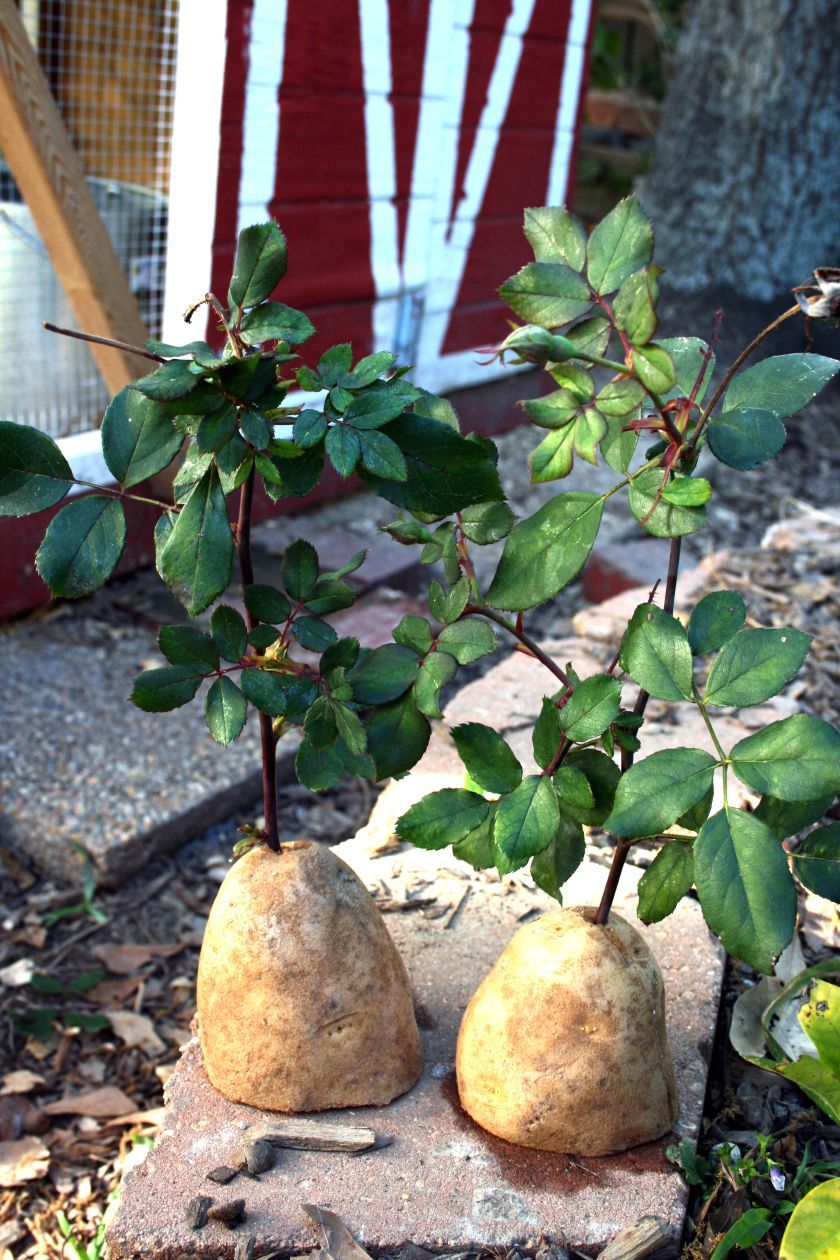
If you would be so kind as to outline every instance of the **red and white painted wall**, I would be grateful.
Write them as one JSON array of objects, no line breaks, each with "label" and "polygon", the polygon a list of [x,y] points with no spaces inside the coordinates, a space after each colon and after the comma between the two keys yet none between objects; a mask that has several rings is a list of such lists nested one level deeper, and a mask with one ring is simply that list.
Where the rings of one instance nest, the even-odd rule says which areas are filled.
[{"label": "red and white painted wall", "polygon": [[182,4],[171,194],[170,240],[164,337],[180,338],[183,305],[208,282],[223,294],[239,228],[272,215],[288,237],[290,266],[280,297],[306,310],[319,330],[319,345],[350,339],[357,354],[388,348],[416,365],[415,380],[440,392],[488,381],[488,371],[476,364],[475,347],[499,341],[507,329],[495,288],[530,257],[520,226],[526,206],[563,203],[567,199],[593,0],[220,0]]}]

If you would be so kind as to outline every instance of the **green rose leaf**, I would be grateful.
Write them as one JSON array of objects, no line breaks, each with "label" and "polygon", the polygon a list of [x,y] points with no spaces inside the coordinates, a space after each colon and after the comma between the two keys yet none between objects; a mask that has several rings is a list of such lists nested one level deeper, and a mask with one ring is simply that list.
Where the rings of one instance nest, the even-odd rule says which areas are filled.
[{"label": "green rose leaf", "polygon": [[50,437],[31,427],[7,421],[0,421],[0,516],[22,517],[39,512],[60,502],[67,494],[73,481],[72,470],[57,445]]},{"label": "green rose leaf", "polygon": [[211,466],[195,485],[178,516],[160,557],[160,573],[172,592],[192,616],[198,615],[223,593],[230,581],[234,548],[225,499],[215,467]]},{"label": "green rose leaf", "polygon": [[280,632],[275,626],[267,624],[258,624],[253,629],[248,632],[247,640],[248,644],[254,647],[260,653],[264,652],[279,639]]},{"label": "green rose leaf", "polygon": [[772,974],[774,963],[792,938],[796,919],[796,893],[783,848],[773,833],[752,814],[736,809],[724,809],[710,818],[703,826],[694,844],[695,883],[705,919],[730,954],[747,962],[763,974]]},{"label": "green rose leaf", "polygon": [[353,756],[361,756],[365,753],[367,746],[367,734],[364,726],[358,715],[344,704],[336,703],[334,707],[335,722],[338,734]]},{"label": "green rose leaf", "polygon": [[770,828],[780,840],[796,835],[812,824],[821,820],[833,803],[833,795],[806,801],[785,801],[765,794],[754,810],[755,815]]},{"label": "green rose leaf", "polygon": [[226,605],[220,605],[213,612],[210,622],[211,634],[215,644],[223,658],[234,663],[238,663],[245,654],[247,643],[247,628],[243,619],[236,609]]},{"label": "green rose leaf", "polygon": [[334,628],[328,623],[314,616],[304,616],[296,619],[292,624],[291,631],[297,641],[303,648],[320,653],[337,641],[338,635]]},{"label": "green rose leaf", "polygon": [[413,806],[397,820],[396,831],[399,836],[420,848],[438,850],[461,841],[482,824],[489,812],[489,804],[481,795],[461,789],[443,789],[424,798]]},{"label": "green rose leaf", "polygon": [[406,413],[387,425],[387,435],[400,449],[406,462],[407,478],[399,482],[379,477],[363,467],[359,470],[362,481],[381,497],[403,509],[423,514],[425,519],[442,518],[476,503],[503,501],[504,497],[492,453],[479,442],[466,439],[445,422],[417,414]]},{"label": "green rose leaf", "polygon": [[589,240],[587,274],[590,283],[598,294],[605,295],[619,288],[631,275],[649,262],[653,251],[653,233],[648,219],[634,194],[621,201],[594,229]]},{"label": "green rose leaf", "polygon": [[257,410],[248,408],[241,411],[239,426],[242,435],[255,449],[263,451],[268,448],[274,436],[274,427],[267,417]]},{"label": "green rose leaf", "polygon": [[454,657],[443,651],[434,651],[422,661],[414,686],[415,699],[420,712],[431,718],[442,718],[439,704],[439,692],[441,687],[452,679],[457,671],[458,664]]},{"label": "green rose leaf", "polygon": [[263,224],[249,226],[239,233],[233,272],[228,293],[228,302],[231,307],[245,308],[255,306],[267,298],[285,274],[286,266],[286,245],[284,236],[275,222],[269,221]]},{"label": "green rose leaf", "polygon": [[677,826],[689,831],[697,832],[709,816],[714,800],[714,791],[713,786],[697,803],[677,819]]},{"label": "green rose leaf", "polygon": [[274,587],[263,584],[251,584],[245,587],[244,596],[246,606],[251,615],[261,622],[274,625],[284,622],[290,613],[291,607],[287,598],[281,591]]},{"label": "green rose leaf", "polygon": [[589,817],[595,805],[595,797],[589,781],[583,771],[574,766],[564,764],[557,769],[552,779],[562,811],[577,820]]},{"label": "green rose leaf", "polygon": [[300,344],[315,333],[315,329],[307,316],[302,312],[279,302],[267,302],[249,311],[241,321],[240,333],[246,344],[255,345],[271,340],[283,340],[290,346]]},{"label": "green rose leaf", "polygon": [[744,407],[767,409],[780,419],[791,417],[804,408],[840,369],[840,363],[836,359],[810,353],[795,353],[770,357],[740,371],[731,383],[724,397],[724,411],[730,411]]},{"label": "green rose leaf", "polygon": [[438,637],[438,643],[441,649],[455,658],[459,664],[464,665],[477,660],[495,650],[496,644],[496,636],[491,624],[476,618],[468,618],[444,627]]},{"label": "green rose leaf", "polygon": [[621,686],[618,680],[608,675],[595,675],[578,684],[568,700],[558,712],[559,721],[569,740],[583,742],[596,737],[609,727],[618,716],[621,696]]},{"label": "green rose leaf", "polygon": [[320,665],[322,674],[327,677],[337,669],[350,670],[358,658],[360,649],[359,641],[353,637],[346,637],[340,639],[327,648],[322,656]]},{"label": "green rose leaf", "polygon": [[672,388],[676,382],[676,368],[669,354],[661,345],[651,343],[641,346],[633,345],[632,350],[632,365],[639,379],[646,388],[658,394],[664,393]]},{"label": "green rose leaf", "polygon": [[[196,441],[196,449],[203,454],[221,453],[237,437],[238,419],[236,408],[231,406],[221,408],[203,417],[198,426]],[[239,457],[244,455],[247,448],[238,448],[235,443],[233,449],[236,453],[236,457],[232,462],[235,467]]]},{"label": "green rose leaf", "polygon": [[497,732],[490,727],[479,723],[471,722],[454,727],[451,733],[460,757],[470,776],[482,790],[493,793],[510,793],[522,781],[522,767],[507,743]]},{"label": "green rose leaf", "polygon": [[130,699],[138,708],[150,712],[161,712],[170,711],[182,706],[192,700],[203,679],[187,666],[176,666],[169,668],[157,668],[141,672],[134,680],[134,686]]},{"label": "green rose leaf", "polygon": [[305,599],[305,607],[311,612],[318,615],[323,615],[349,607],[355,602],[356,595],[352,587],[343,581],[321,578],[315,585]]},{"label": "green rose leaf", "polygon": [[[164,364],[155,371],[132,382],[131,388],[151,399],[163,402],[181,401],[193,392],[199,384],[199,377],[194,371],[189,361],[173,361]],[[185,404],[184,409],[185,414],[198,414],[190,412],[189,404]]]},{"label": "green rose leaf", "polygon": [[392,352],[382,351],[363,357],[346,377],[342,378],[342,385],[349,389],[357,389],[370,385],[380,377],[393,369],[397,361],[396,357]]},{"label": "green rose leaf", "polygon": [[205,701],[205,720],[212,736],[219,744],[226,746],[238,737],[245,725],[247,709],[245,698],[234,682],[227,676],[221,676],[215,680],[208,691]]},{"label": "green rose leaf", "polygon": [[715,363],[715,355],[709,352],[708,344],[699,338],[689,337],[659,339],[658,344],[668,352],[675,366],[677,377],[676,386],[666,394],[665,400],[679,396],[690,397],[702,370],[703,376],[695,398],[696,403],[702,402],[713,374]]},{"label": "green rose leaf", "polygon": [[550,599],[577,576],[589,555],[598,532],[603,506],[603,498],[589,493],[573,492],[554,497],[532,516],[518,523],[508,537],[495,575],[487,593],[487,602],[495,608],[518,611],[534,607]]},{"label": "green rose leaf", "polygon": [[486,545],[497,541],[507,536],[515,525],[515,516],[507,504],[503,502],[491,502],[467,507],[461,514],[461,530],[469,540],[479,545]]},{"label": "green rose leaf", "polygon": [[777,694],[795,675],[806,658],[811,642],[811,637],[793,628],[768,629],[742,629],[725,644],[710,669],[705,688],[705,699],[708,704],[737,707],[758,704]]},{"label": "green rose leaf", "polygon": [[639,882],[637,915],[643,923],[649,924],[661,921],[672,913],[680,901],[690,890],[694,881],[693,846],[689,843],[669,842],[660,851]]},{"label": "green rose leaf", "polygon": [[677,701],[690,698],[692,679],[692,654],[688,638],[681,624],[677,619],[654,604],[643,604],[636,609],[622,640],[620,654],[621,667],[653,697],[664,700]]},{"label": "green rose leaf", "polygon": [[653,266],[635,272],[623,282],[613,302],[613,306],[617,327],[623,330],[634,346],[643,346],[652,338],[657,325],[655,305],[658,294],[657,278],[660,273],[659,267]]},{"label": "green rose leaf", "polygon": [[272,717],[286,715],[288,703],[288,678],[274,671],[251,667],[242,671],[240,682],[241,688],[245,696],[260,712]]},{"label": "green rose leaf", "polygon": [[428,594],[429,609],[435,619],[446,624],[454,623],[460,617],[469,601],[470,591],[469,580],[463,575],[452,586],[449,592],[436,580],[431,583]]},{"label": "green rose leaf", "polygon": [[494,837],[497,845],[509,864],[508,869],[514,870],[547,847],[559,826],[560,814],[556,795],[549,779],[534,775],[525,778],[514,790],[499,800],[494,828]]},{"label": "green rose leaf", "polygon": [[158,643],[164,655],[172,665],[188,667],[193,673],[208,673],[216,670],[219,665],[219,651],[209,635],[191,626],[170,625],[161,627],[158,637]]},{"label": "green rose leaf", "polygon": [[358,436],[363,466],[370,472],[388,480],[403,482],[408,476],[406,462],[397,444],[385,434],[377,431],[362,431]]},{"label": "green rose leaf", "polygon": [[565,759],[564,766],[580,769],[587,779],[594,797],[594,807],[584,812],[579,809],[577,815],[585,825],[601,826],[612,809],[616,791],[621,775],[618,765],[602,751],[594,749],[573,749]]},{"label": "green rose leaf", "polygon": [[370,431],[377,430],[397,418],[406,410],[406,400],[401,395],[388,392],[382,389],[370,390],[353,397],[345,412],[345,421],[359,431]]},{"label": "green rose leaf", "polygon": [[327,696],[318,696],[306,713],[303,725],[306,740],[317,750],[322,750],[333,744],[337,735],[337,727],[334,703]]},{"label": "green rose leaf", "polygon": [[36,570],[55,596],[77,598],[90,594],[105,584],[114,571],[124,548],[126,533],[125,519],[122,505],[118,499],[99,495],[88,495],[77,499],[63,507],[51,522],[35,557]]},{"label": "green rose leaf", "polygon": [[600,317],[594,317],[582,321],[566,331],[565,336],[581,353],[603,356],[606,352],[609,343],[611,332],[611,325],[607,319]]},{"label": "green rose leaf", "polygon": [[529,208],[524,211],[524,233],[533,250],[537,262],[562,264],[577,272],[582,271],[586,258],[586,234],[580,222],[570,213],[562,207],[544,207],[540,208]]},{"label": "green rose leaf", "polygon": [[653,468],[634,477],[628,492],[628,502],[634,516],[648,533],[656,537],[669,537],[684,536],[695,532],[706,524],[706,512],[704,507],[687,507],[669,503],[661,498],[657,501],[663,475],[661,469]]},{"label": "green rose leaf", "polygon": [[711,498],[711,485],[705,478],[684,476],[676,476],[665,484],[662,497],[668,503],[680,506],[696,507],[704,504]]},{"label": "green rose leaf", "polygon": [[338,752],[332,747],[317,749],[305,738],[300,746],[296,755],[295,766],[296,775],[301,784],[314,792],[327,790],[338,785],[345,773],[345,766]]},{"label": "green rose leaf", "polygon": [[753,469],[778,454],[784,444],[786,433],[784,425],[771,410],[745,406],[727,411],[710,421],[707,431],[708,445],[717,459],[729,466],[741,471]]},{"label": "green rose leaf", "polygon": [[476,869],[486,869],[496,865],[498,853],[493,837],[494,807],[490,805],[484,822],[465,837],[453,845],[453,855],[460,859],[467,862]]},{"label": "green rose leaf", "polygon": [[811,891],[836,903],[840,903],[840,824],[832,823],[809,834],[794,855],[793,862],[795,874],[802,884]]},{"label": "green rose leaf", "polygon": [[588,287],[580,274],[563,264],[535,262],[526,265],[499,288],[499,294],[515,313],[528,322],[538,324],[549,329],[566,324],[586,313],[592,305]]},{"label": "green rose leaf", "polygon": [[837,793],[840,789],[840,732],[826,722],[807,714],[796,714],[788,718],[770,724],[762,730],[738,742],[730,752],[733,769],[740,780],[756,791],[790,801],[812,800]]},{"label": "green rose leaf", "polygon": [[561,888],[580,865],[585,855],[585,843],[583,829],[579,823],[561,815],[559,826],[548,846],[533,858],[530,867],[530,874],[536,885],[559,902],[562,902]]},{"label": "green rose leaf", "polygon": [[348,478],[355,469],[361,454],[361,448],[359,434],[347,425],[337,424],[331,427],[327,433],[325,445],[326,453],[333,466],[342,478]]},{"label": "green rose leaf", "polygon": [[354,699],[360,703],[378,705],[394,700],[405,693],[413,684],[419,668],[419,657],[414,650],[401,644],[389,643],[363,653],[356,664],[347,674],[347,680],[353,688]]},{"label": "green rose leaf", "polygon": [[175,428],[170,413],[154,401],[130,387],[126,387],[113,398],[104,413],[101,429],[103,455],[108,468],[120,484],[129,488],[158,473],[170,463],[178,453],[183,443],[183,435]]},{"label": "green rose leaf", "polygon": [[392,703],[377,709],[367,723],[369,751],[376,765],[376,776],[378,780],[403,773],[416,764],[427,748],[431,730],[428,720],[419,710],[411,690],[404,697]]},{"label": "green rose leaf", "polygon": [[559,746],[563,733],[560,723],[559,714],[555,701],[549,697],[543,697],[540,714],[534,726],[532,734],[532,743],[535,760],[540,767],[544,769],[549,765]]},{"label": "green rose leaf", "polygon": [[655,753],[634,765],[622,775],[617,787],[612,811],[603,824],[606,830],[619,837],[634,838],[655,835],[663,831],[701,800],[712,784],[716,760],[702,749],[676,748]]},{"label": "green rose leaf", "polygon": [[702,655],[721,647],[730,640],[742,626],[746,617],[746,608],[742,598],[737,592],[717,591],[704,596],[695,607],[690,616],[687,631],[689,642],[693,655]]},{"label": "green rose leaf", "polygon": [[407,613],[393,630],[394,641],[409,647],[421,654],[429,652],[434,641],[434,636],[430,624],[426,618]]},{"label": "green rose leaf", "polygon": [[288,595],[295,601],[304,601],[313,590],[318,576],[318,557],[314,545],[303,539],[298,539],[285,549],[281,565],[281,581]]},{"label": "green rose leaf", "polygon": [[325,437],[328,427],[326,417],[320,412],[310,409],[304,409],[295,419],[293,429],[293,438],[296,445],[302,449],[308,449],[316,445]]}]

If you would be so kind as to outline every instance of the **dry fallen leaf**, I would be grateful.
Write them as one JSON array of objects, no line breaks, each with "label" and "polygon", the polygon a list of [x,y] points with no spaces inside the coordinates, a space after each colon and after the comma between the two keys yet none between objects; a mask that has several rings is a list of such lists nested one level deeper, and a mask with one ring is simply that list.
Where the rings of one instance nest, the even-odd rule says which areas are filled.
[{"label": "dry fallen leaf", "polygon": [[129,1125],[141,1125],[158,1127],[162,1124],[165,1113],[165,1108],[161,1107],[142,1111],[134,1111],[107,1121],[104,1128]]},{"label": "dry fallen leaf", "polygon": [[138,989],[143,980],[140,976],[132,976],[114,980],[103,980],[85,993],[86,999],[101,1006],[116,1008],[122,1008]]},{"label": "dry fallen leaf", "polygon": [[168,958],[175,955],[185,948],[185,943],[174,943],[170,944],[125,944],[121,945],[101,944],[93,947],[91,953],[114,974],[128,975],[155,959]]},{"label": "dry fallen leaf", "polygon": [[369,1254],[355,1240],[339,1216],[333,1212],[310,1204],[303,1204],[303,1210],[318,1228],[321,1236],[321,1260],[326,1260],[330,1257],[334,1260],[370,1260]]},{"label": "dry fallen leaf", "polygon": [[34,973],[35,967],[33,960],[26,958],[20,958],[0,970],[0,984],[10,988],[18,988],[29,984]]},{"label": "dry fallen leaf", "polygon": [[49,1165],[49,1150],[38,1138],[28,1136],[14,1141],[0,1142],[0,1187],[9,1188],[18,1187],[29,1181],[36,1180],[46,1175]]},{"label": "dry fallen leaf", "polygon": [[8,1073],[3,1076],[0,1095],[29,1093],[39,1085],[46,1084],[43,1077],[27,1069],[19,1069]]},{"label": "dry fallen leaf", "polygon": [[91,1116],[97,1118],[107,1118],[127,1115],[136,1110],[136,1103],[115,1086],[104,1086],[77,1096],[64,1098],[48,1104],[42,1109],[49,1115],[68,1115]]},{"label": "dry fallen leaf", "polygon": [[106,1011],[104,1013],[111,1024],[113,1030],[128,1048],[137,1047],[150,1056],[161,1054],[167,1047],[155,1031],[151,1018],[138,1013],[127,1011]]}]

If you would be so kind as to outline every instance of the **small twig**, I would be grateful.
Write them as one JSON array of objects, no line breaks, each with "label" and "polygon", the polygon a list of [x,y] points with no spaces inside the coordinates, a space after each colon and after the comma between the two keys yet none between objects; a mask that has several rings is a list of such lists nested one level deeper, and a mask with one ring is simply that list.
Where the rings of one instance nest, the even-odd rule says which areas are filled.
[{"label": "small twig", "polygon": [[481,615],[498,624],[520,642],[537,659],[559,679],[570,692],[574,690],[575,684],[566,672],[532,639],[521,628],[494,610],[485,605],[468,604],[465,608],[462,616],[473,615]]},{"label": "small twig", "polygon": [[168,362],[164,357],[150,351],[119,340],[60,327],[46,321],[41,321],[42,326],[45,330],[71,338],[102,345],[112,348],[121,350],[162,363]]}]

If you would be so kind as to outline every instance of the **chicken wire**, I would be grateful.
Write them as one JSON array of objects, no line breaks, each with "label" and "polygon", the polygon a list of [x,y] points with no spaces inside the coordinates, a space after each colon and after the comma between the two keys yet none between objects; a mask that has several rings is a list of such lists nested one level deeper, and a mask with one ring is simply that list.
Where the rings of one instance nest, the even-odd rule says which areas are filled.
[{"label": "chicken wire", "polygon": [[[110,235],[151,336],[159,336],[164,292],[170,145],[175,87],[178,0],[20,0],[21,15],[61,114],[81,160],[93,199]],[[3,418],[29,423],[56,437],[95,428],[110,397],[86,345],[45,332],[41,320],[77,328],[77,323],[27,207],[0,155],[0,346],[0,412]]]}]

